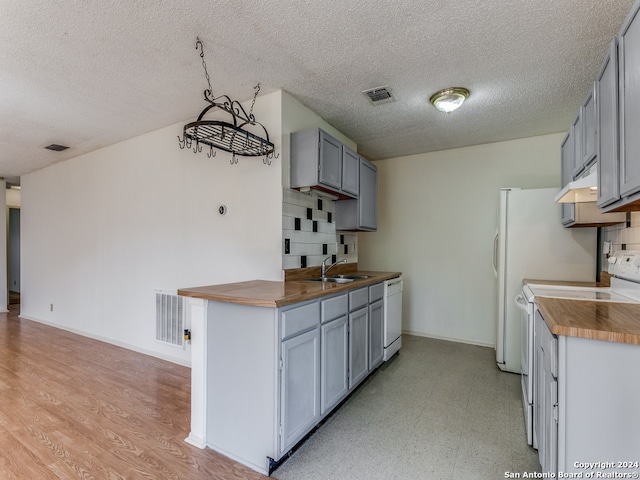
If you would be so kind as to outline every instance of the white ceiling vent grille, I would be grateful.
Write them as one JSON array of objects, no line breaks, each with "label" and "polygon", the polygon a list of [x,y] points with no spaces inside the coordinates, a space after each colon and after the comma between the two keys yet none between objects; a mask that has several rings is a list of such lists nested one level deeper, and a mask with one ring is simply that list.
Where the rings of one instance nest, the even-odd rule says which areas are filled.
[{"label": "white ceiling vent grille", "polygon": [[372,89],[366,90],[362,92],[370,101],[374,105],[378,105],[395,101],[395,97],[392,95],[391,90],[388,86],[383,86],[381,87],[377,87]]}]

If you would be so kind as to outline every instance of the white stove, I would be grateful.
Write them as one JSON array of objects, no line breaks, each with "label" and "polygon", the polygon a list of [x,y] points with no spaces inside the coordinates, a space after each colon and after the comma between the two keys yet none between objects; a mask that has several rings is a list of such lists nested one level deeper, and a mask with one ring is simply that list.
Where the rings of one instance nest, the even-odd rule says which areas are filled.
[{"label": "white stove", "polygon": [[552,285],[528,284],[523,286],[523,291],[528,301],[532,301],[536,297],[548,297],[578,300],[605,301],[624,303],[634,303],[638,301],[615,292],[610,288],[566,286]]},{"label": "white stove", "polygon": [[623,250],[616,253],[609,258],[608,272],[612,275],[610,287],[591,287],[529,283],[523,286],[522,292],[515,297],[515,302],[521,312],[521,340],[522,344],[521,369],[521,377],[523,396],[523,403],[528,443],[537,449],[537,443],[534,413],[534,403],[533,382],[534,322],[536,308],[536,297],[549,297],[588,301],[627,303],[640,303],[640,251],[629,251]]}]

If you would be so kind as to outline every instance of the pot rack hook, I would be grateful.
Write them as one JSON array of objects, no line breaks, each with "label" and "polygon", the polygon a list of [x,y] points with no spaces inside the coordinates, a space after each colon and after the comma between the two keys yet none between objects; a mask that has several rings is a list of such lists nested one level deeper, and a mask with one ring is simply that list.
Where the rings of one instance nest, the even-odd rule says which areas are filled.
[{"label": "pot rack hook", "polygon": [[272,160],[274,159],[278,159],[280,156],[280,154],[275,154],[275,151],[271,151],[271,152],[263,157],[263,164],[270,166],[272,164]]}]

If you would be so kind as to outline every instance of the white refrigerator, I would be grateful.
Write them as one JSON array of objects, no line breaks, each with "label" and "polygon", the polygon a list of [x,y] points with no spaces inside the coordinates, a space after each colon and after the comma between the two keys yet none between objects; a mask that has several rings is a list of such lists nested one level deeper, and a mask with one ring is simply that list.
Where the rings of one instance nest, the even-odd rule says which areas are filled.
[{"label": "white refrigerator", "polygon": [[533,189],[505,188],[500,191],[498,210],[498,222],[494,243],[494,272],[498,282],[498,312],[496,336],[496,358],[499,369],[520,374],[521,340],[520,314],[513,300],[521,290],[523,279],[582,281],[596,281],[597,229],[593,227],[583,228],[564,228],[561,223],[561,206],[553,201],[558,188]]}]

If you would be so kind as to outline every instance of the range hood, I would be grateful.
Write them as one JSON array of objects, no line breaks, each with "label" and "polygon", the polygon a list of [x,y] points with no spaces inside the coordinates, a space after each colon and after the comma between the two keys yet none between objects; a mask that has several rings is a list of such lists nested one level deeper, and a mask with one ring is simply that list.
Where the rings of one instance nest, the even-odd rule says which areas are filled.
[{"label": "range hood", "polygon": [[578,203],[593,202],[597,201],[597,173],[594,168],[593,172],[574,181],[568,183],[554,198],[556,203]]}]

